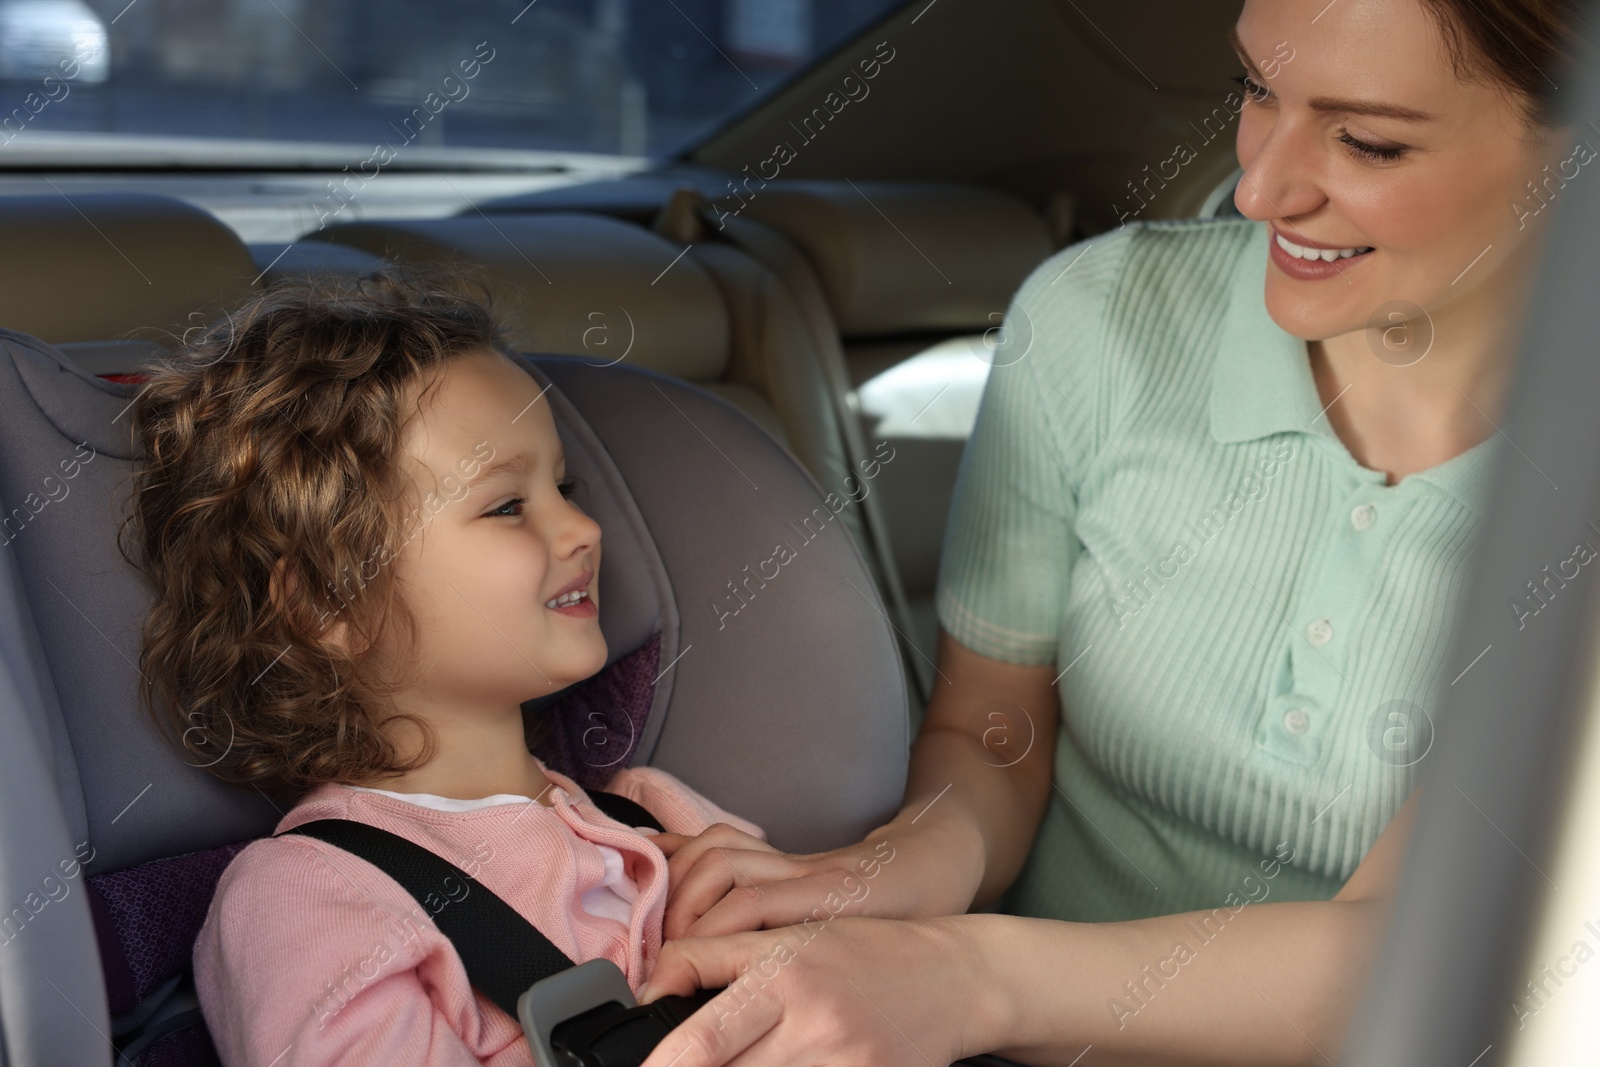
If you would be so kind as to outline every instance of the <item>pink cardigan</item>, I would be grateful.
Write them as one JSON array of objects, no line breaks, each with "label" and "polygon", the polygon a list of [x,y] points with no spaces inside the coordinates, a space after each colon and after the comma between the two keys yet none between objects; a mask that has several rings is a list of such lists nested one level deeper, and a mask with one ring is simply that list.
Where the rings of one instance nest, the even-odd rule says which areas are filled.
[{"label": "pink cardigan", "polygon": [[[317,839],[292,835],[253,842],[225,870],[193,952],[195,977],[203,1014],[226,1067],[408,1067],[522,1067],[534,1063],[518,1022],[472,989],[456,952],[415,899],[369,863]],[[427,847],[465,870],[522,914],[574,961],[608,957],[622,969],[636,994],[648,978],[661,947],[669,867],[650,830],[637,831],[605,817],[570,778],[546,767],[553,807],[507,795],[488,798],[472,811],[442,811],[384,794],[331,784],[315,788],[277,824],[279,831],[319,818],[347,818],[378,826]],[[606,789],[642,803],[670,832],[695,835],[716,821],[766,839],[761,828],[723,810],[665,771],[641,766],[619,770]],[[602,916],[632,898],[629,923]]]}]

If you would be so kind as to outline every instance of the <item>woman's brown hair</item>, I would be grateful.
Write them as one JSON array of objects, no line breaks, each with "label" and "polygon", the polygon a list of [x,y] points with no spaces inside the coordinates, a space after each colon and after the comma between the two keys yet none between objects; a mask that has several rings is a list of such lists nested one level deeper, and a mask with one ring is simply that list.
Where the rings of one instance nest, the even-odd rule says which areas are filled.
[{"label": "woman's brown hair", "polygon": [[[209,327],[176,354],[154,362],[132,408],[135,443],[141,454],[118,547],[153,583],[155,598],[143,625],[141,704],[193,763],[234,784],[300,792],[318,783],[377,780],[423,765],[433,754],[433,740],[422,722],[423,748],[405,762],[379,724],[393,714],[385,699],[414,679],[379,677],[372,649],[391,631],[402,649],[415,647],[415,620],[398,595],[391,561],[419,513],[402,459],[402,430],[439,379],[431,373],[461,355],[504,348],[485,304],[413,276],[385,270],[360,279],[305,279],[275,284]],[[334,620],[346,625],[344,644],[318,639]],[[415,657],[397,653],[391,662],[416,664]],[[132,552],[122,546],[122,533],[131,534]]]},{"label": "woman's brown hair", "polygon": [[1582,63],[1592,57],[1589,25],[1583,0],[1424,0],[1424,4],[1440,26],[1454,73],[1463,80],[1483,79],[1512,94],[1522,106],[1523,116],[1530,125],[1549,127],[1558,122],[1558,79],[1563,82],[1577,74]]}]

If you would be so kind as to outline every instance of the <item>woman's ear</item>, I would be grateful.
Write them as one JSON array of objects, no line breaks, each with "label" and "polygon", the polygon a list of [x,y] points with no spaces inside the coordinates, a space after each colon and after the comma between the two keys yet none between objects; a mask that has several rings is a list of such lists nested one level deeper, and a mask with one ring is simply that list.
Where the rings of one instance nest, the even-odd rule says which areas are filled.
[{"label": "woman's ear", "polygon": [[[280,611],[288,611],[287,605],[298,592],[299,584],[297,576],[287,570],[287,558],[280,556],[274,564],[269,583],[269,597],[273,605]],[[331,645],[346,655],[350,655],[349,638],[349,628],[346,621],[338,619],[336,613],[319,613],[317,640],[327,645]]]}]

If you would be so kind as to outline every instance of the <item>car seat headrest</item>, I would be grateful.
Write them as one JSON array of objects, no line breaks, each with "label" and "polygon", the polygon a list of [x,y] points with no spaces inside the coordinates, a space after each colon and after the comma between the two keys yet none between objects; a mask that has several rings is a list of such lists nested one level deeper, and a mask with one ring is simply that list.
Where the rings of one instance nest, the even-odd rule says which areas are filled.
[{"label": "car seat headrest", "polygon": [[497,304],[495,309],[510,347],[521,351],[564,354],[629,363],[695,382],[720,381],[727,369],[731,343],[725,306],[714,282],[692,258],[680,258],[680,249],[646,229],[604,216],[561,213],[486,216],[473,213],[444,219],[363,221],[334,225],[303,238],[301,243],[328,242],[352,246],[397,262],[452,267],[486,280]]},{"label": "car seat headrest", "polygon": [[231,229],[207,212],[176,198],[133,193],[66,193],[54,196],[0,196],[0,270],[7,282],[0,290],[0,323],[52,343],[99,342],[131,338],[168,344],[186,328],[203,324],[224,307],[244,299],[258,271],[248,251]]},{"label": "car seat headrest", "polygon": [[922,332],[982,330],[997,326],[1015,291],[1032,270],[1053,252],[1049,230],[1043,217],[1015,196],[974,186],[935,183],[799,181],[739,182],[742,195],[723,195],[716,202],[718,212],[767,223],[795,241],[817,269],[842,335],[854,337]]},{"label": "car seat headrest", "polygon": [[261,274],[260,283],[267,287],[285,278],[329,275],[348,276],[361,276],[387,266],[381,257],[351,246],[314,241],[297,241],[286,244],[280,243],[250,244],[249,249]]},{"label": "car seat headrest", "polygon": [[[135,458],[128,409],[140,386],[97,379],[58,351],[31,338],[0,329],[0,541],[13,556],[53,683],[45,714],[58,714],[66,729],[67,760],[95,771],[80,778],[58,762],[57,777],[75,831],[97,842],[92,871],[116,870],[155,858],[226,844],[269,831],[280,815],[274,799],[230,786],[195,770],[155,731],[136,705],[136,673],[141,627],[151,594],[143,578],[114,548]],[[601,627],[608,643],[608,666],[652,643],[647,660],[653,676],[662,638],[676,656],[677,617],[670,587],[641,515],[596,437],[558,390],[546,392],[566,448],[576,499],[606,530]],[[617,720],[610,753],[648,717],[641,713],[636,724],[625,714]],[[670,679],[647,695],[651,715],[670,698]],[[518,360],[541,384],[550,384],[533,363]],[[641,732],[633,748],[652,736]],[[624,673],[638,675],[637,662]]]}]

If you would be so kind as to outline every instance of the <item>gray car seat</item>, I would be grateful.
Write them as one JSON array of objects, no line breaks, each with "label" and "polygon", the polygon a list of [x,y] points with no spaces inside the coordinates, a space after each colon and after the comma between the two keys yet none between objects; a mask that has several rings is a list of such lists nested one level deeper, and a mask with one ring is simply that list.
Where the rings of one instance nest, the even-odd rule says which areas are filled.
[{"label": "gray car seat", "polygon": [[[518,357],[549,394],[580,502],[605,530],[603,626],[611,657],[599,676],[527,707],[559,724],[540,756],[587,787],[601,787],[618,765],[658,766],[766,829],[775,847],[800,853],[845,845],[891,818],[903,794],[908,744],[904,685],[890,627],[857,550],[831,514],[815,481],[745,415],[724,401],[664,374],[567,358]],[[139,624],[149,599],[142,577],[119,556],[114,542],[134,457],[127,413],[139,383],[98,378],[40,340],[0,329],[0,909],[0,1067],[111,1063],[115,1038],[143,1025],[147,1042],[122,1061],[144,1065],[216,1062],[202,1026],[186,1026],[149,1041],[195,1003],[180,979],[218,876],[243,844],[274,829],[287,800],[229,787],[186,762],[156,734],[134,703]],[[788,563],[772,563],[780,542],[793,549]]]}]

